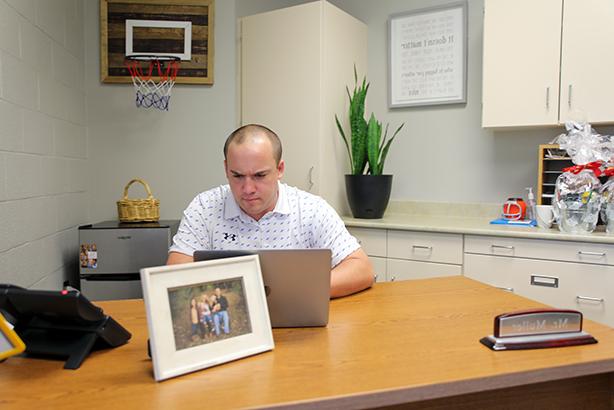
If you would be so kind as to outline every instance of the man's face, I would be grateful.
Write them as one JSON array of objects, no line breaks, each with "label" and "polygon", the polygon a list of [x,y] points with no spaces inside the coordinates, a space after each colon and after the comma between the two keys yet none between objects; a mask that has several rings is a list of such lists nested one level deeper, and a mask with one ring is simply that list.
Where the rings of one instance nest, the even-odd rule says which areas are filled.
[{"label": "man's face", "polygon": [[283,160],[276,164],[271,144],[266,137],[249,138],[240,144],[231,143],[228,148],[226,161],[224,162],[226,174],[231,190],[236,201],[244,212],[255,220],[259,220],[263,216],[274,209],[277,201],[278,189],[278,182],[282,177],[284,169],[284,164]]}]

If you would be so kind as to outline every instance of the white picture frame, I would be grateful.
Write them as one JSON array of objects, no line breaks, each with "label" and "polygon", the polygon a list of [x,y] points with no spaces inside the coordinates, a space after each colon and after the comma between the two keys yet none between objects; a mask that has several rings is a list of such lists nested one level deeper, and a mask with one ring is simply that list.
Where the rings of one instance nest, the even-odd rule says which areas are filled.
[{"label": "white picture frame", "polygon": [[466,103],[467,81],[467,0],[437,6],[391,15],[388,20],[389,64],[389,108]]},{"label": "white picture frame", "polygon": [[[159,381],[274,349],[274,344],[259,260],[257,255],[238,257],[184,264],[141,269],[141,276],[155,380]],[[216,307],[210,301],[221,303],[221,298],[214,301],[213,294],[217,293],[226,298],[226,315],[213,313],[208,320],[205,306],[200,304],[206,300],[210,311]],[[193,325],[193,305],[198,318],[196,330]],[[224,317],[229,319],[226,327]]]}]

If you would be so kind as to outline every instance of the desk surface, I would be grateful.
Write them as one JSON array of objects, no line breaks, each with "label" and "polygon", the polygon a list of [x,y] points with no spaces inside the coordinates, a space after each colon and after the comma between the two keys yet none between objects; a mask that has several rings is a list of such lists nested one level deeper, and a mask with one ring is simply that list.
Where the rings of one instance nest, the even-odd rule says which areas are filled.
[{"label": "desk surface", "polygon": [[146,353],[147,328],[143,302],[138,300],[103,302],[101,307],[134,334],[132,340],[122,347],[93,353],[76,372],[62,369],[63,362],[15,357],[0,364],[0,408],[113,408],[199,408],[254,407],[278,405],[291,407],[346,408],[392,405],[603,373],[614,373],[614,329],[587,321],[584,328],[600,341],[595,345],[525,351],[492,352],[477,341],[492,331],[493,317],[502,312],[541,306],[537,303],[462,277],[433,279],[375,284],[373,288],[356,295],[331,301],[330,322],[327,328],[274,329],[275,350],[158,383],[153,380],[152,364]]}]

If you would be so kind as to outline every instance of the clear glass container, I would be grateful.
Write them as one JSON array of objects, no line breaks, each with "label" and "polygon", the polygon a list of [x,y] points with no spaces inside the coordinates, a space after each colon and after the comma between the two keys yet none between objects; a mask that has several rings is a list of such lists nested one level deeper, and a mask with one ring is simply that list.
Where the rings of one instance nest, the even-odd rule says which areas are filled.
[{"label": "clear glass container", "polygon": [[614,177],[610,177],[610,179],[603,185],[602,192],[602,199],[601,216],[603,220],[606,224],[606,232],[609,234],[614,234]]}]

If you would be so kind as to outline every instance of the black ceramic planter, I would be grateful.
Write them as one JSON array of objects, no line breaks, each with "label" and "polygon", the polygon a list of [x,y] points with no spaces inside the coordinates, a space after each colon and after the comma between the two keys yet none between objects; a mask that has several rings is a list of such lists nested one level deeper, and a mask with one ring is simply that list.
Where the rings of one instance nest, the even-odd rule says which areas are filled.
[{"label": "black ceramic planter", "polygon": [[388,204],[390,196],[392,183],[392,175],[345,175],[345,181],[347,197],[354,218],[373,219],[382,218]]}]

